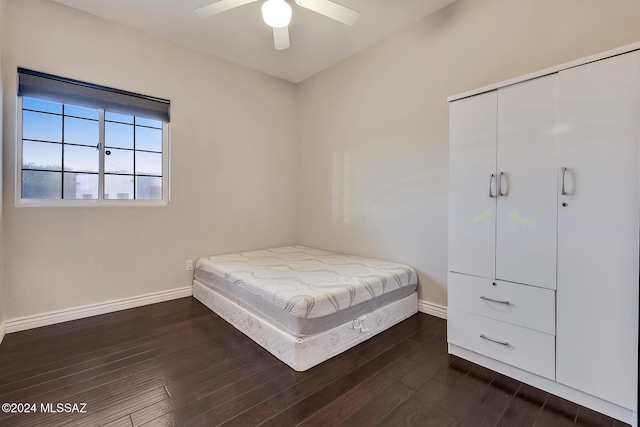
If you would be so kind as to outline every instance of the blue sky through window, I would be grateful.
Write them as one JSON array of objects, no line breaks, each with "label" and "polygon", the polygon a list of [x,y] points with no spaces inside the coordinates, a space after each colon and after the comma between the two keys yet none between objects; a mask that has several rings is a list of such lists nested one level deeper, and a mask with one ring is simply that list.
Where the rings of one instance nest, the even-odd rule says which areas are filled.
[{"label": "blue sky through window", "polygon": [[[25,97],[23,101],[23,143],[22,147],[23,189],[23,198],[55,198],[98,199],[99,145],[99,110]],[[162,199],[163,146],[162,121],[154,120],[105,111],[105,183],[104,198],[115,199],[149,198]],[[134,175],[155,175],[150,177]]]}]

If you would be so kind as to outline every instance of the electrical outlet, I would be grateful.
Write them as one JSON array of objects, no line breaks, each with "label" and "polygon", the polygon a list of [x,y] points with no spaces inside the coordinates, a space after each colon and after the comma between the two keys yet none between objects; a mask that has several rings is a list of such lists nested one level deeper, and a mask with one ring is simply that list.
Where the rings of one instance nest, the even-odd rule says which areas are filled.
[{"label": "electrical outlet", "polygon": [[187,260],[186,263],[186,271],[192,271],[193,269],[193,261],[191,260]]}]

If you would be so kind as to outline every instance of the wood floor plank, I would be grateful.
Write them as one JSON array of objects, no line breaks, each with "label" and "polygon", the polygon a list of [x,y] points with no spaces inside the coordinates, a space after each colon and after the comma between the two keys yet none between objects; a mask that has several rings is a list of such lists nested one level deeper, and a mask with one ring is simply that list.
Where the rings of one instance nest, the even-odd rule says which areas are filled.
[{"label": "wood floor plank", "polygon": [[133,427],[133,426],[130,415],[126,415],[126,416],[120,418],[116,420],[109,422],[105,424],[101,424],[100,427]]},{"label": "wood floor plank", "polygon": [[[160,328],[148,325],[151,329],[145,331],[144,326],[140,326],[141,329],[133,335],[121,334],[117,331],[99,332],[92,334],[92,341],[82,345],[76,340],[74,335],[74,347],[75,351],[74,356],[90,356],[95,352],[123,343],[130,343],[134,340],[152,337],[164,336],[171,332],[167,329],[171,328],[179,330],[183,329],[182,333],[191,328],[198,329],[200,321],[204,325],[211,323],[207,318],[197,320],[183,321],[176,323],[169,323]],[[0,363],[0,377],[16,373],[26,365],[32,368],[48,364],[64,358],[69,352],[69,347],[65,340],[58,339],[57,341],[62,343],[59,351],[53,351],[50,349],[37,346],[38,351],[25,351],[18,353],[18,355],[11,354],[9,360]],[[99,340],[95,339],[97,335],[101,338]],[[172,319],[164,319],[168,322]]]},{"label": "wood floor plank", "polygon": [[386,427],[396,427],[400,426],[407,427],[455,427],[459,424],[456,420],[441,412],[434,409],[426,408],[422,408],[407,414],[403,419],[402,424],[396,424],[396,421],[392,418],[386,418],[379,423],[378,425]]},{"label": "wood floor plank", "polygon": [[559,397],[549,394],[542,410],[537,416],[534,422],[534,426],[542,427],[547,426],[561,427],[574,425],[577,417],[579,406],[573,403]]},{"label": "wood floor plank", "polygon": [[495,427],[499,419],[500,418],[491,414],[485,410],[477,406],[473,406],[469,411],[468,410],[462,419],[457,425],[459,427]]},{"label": "wood floor plank", "polygon": [[469,411],[480,405],[485,391],[494,378],[496,374],[486,369],[479,366],[474,366],[456,385],[452,392],[441,400],[436,407],[437,410],[459,421],[463,419]]},{"label": "wood floor plank", "polygon": [[437,374],[434,378],[437,381],[449,386],[454,387],[469,373],[474,366],[474,364],[465,360],[455,357],[450,357],[450,363]]},{"label": "wood floor plank", "polygon": [[[222,407],[202,414],[189,422],[198,425],[218,425],[231,420],[236,420],[230,425],[243,425],[237,417],[245,412],[247,407],[254,408],[258,407],[259,411],[249,415],[263,419],[268,415],[272,401],[271,396],[278,398],[288,399],[294,397],[286,392],[299,384],[305,383],[307,379],[315,380],[324,376],[331,378],[353,370],[367,361],[355,352],[347,352],[337,356],[322,364],[314,367],[305,372],[289,372],[288,382],[280,378],[275,386],[266,389],[267,393],[263,394],[264,389],[255,389]],[[256,425],[255,420],[250,420],[248,425]],[[260,405],[266,403],[265,407]],[[320,381],[319,385],[324,384]],[[285,408],[279,408],[280,411]]]},{"label": "wood floor plank", "polygon": [[[71,393],[76,390],[79,384],[93,379],[125,370],[124,376],[129,375],[128,370],[137,369],[140,365],[144,366],[145,361],[150,366],[155,362],[151,361],[158,356],[151,350],[143,353],[132,356],[126,359],[116,361],[108,364],[102,365],[96,368],[63,377],[56,380],[37,384],[31,387],[14,391],[0,396],[0,400],[12,402],[23,402],[31,399],[38,398],[44,395],[55,396],[55,400],[62,399],[67,395],[64,393]],[[0,419],[4,418],[0,413]]]},{"label": "wood floor plank", "polygon": [[443,398],[451,393],[452,388],[434,380],[431,380],[426,384],[405,402],[389,414],[384,418],[382,424],[387,426],[410,425],[419,425],[417,423],[429,417],[433,409]]},{"label": "wood floor plank", "polygon": [[577,426],[589,427],[602,426],[613,427],[617,421],[603,414],[598,413],[590,409],[581,406],[578,410],[578,415],[576,421]]},{"label": "wood floor plank", "polygon": [[[163,376],[174,375],[182,375],[190,370],[204,367],[209,364],[210,355],[216,356],[216,354],[202,353],[185,354],[178,345],[174,352],[161,357],[156,356],[151,359],[110,371],[100,376],[82,381],[76,384],[71,383],[56,389],[46,394],[51,401],[64,401],[87,402],[89,407],[96,409],[111,402],[107,397],[112,395],[115,402],[122,388],[135,389],[144,388],[146,384],[151,384],[155,387],[163,386],[166,380]],[[220,354],[225,350],[216,346],[211,351]],[[242,345],[256,345],[245,340]],[[153,402],[147,402],[143,407]],[[43,396],[42,392],[36,396]],[[69,379],[64,379],[66,384]]]},{"label": "wood floor plank", "polygon": [[322,407],[332,402],[340,396],[353,388],[359,383],[365,381],[379,371],[396,362],[404,360],[403,355],[419,344],[411,341],[404,340],[362,365],[357,367],[347,374],[339,378],[320,390],[310,395],[296,404],[288,408],[261,424],[265,426],[273,426],[296,425],[304,420],[317,411],[318,407]]},{"label": "wood floor plank", "polygon": [[7,335],[0,347],[0,399],[39,403],[87,403],[86,413],[0,414],[0,425],[39,427],[74,426],[137,427],[141,425],[164,426],[256,425],[271,426],[331,426],[335,425],[436,426],[569,426],[610,427],[624,424],[446,353],[446,321],[423,314],[418,314],[344,353],[305,372],[295,372],[193,298],[176,300]]},{"label": "wood floor plank", "polygon": [[303,374],[300,374],[300,380],[282,392],[273,395],[269,398],[249,409],[226,421],[223,425],[231,426],[242,425],[257,425],[276,415],[284,409],[290,407],[314,392],[320,389],[337,378],[341,377],[367,360],[356,354],[352,353],[351,354],[333,359],[322,365]]},{"label": "wood floor plank", "polygon": [[70,427],[100,426],[105,421],[118,419],[125,415],[129,415],[134,412],[164,399],[168,396],[166,389],[162,384],[157,384],[154,382],[137,390],[133,389],[129,392],[115,394],[101,397],[100,401],[92,405],[92,409],[90,413],[83,417],[69,416],[61,426]]},{"label": "wood floor plank", "polygon": [[496,375],[489,387],[484,390],[483,394],[480,398],[480,404],[478,408],[483,410],[484,412],[497,420],[501,418],[507,408],[510,404],[517,391],[520,386],[520,382],[502,375]]},{"label": "wood floor plank", "polygon": [[[82,348],[86,343],[99,344],[107,342],[112,338],[121,339],[119,338],[148,334],[149,330],[160,325],[174,325],[178,323],[192,320],[202,317],[210,317],[211,313],[202,312],[186,314],[172,311],[159,316],[150,316],[134,321],[120,321],[108,328],[104,325],[99,323],[91,327],[82,327],[86,322],[93,321],[94,318],[82,319],[66,323],[77,325],[69,331],[65,328],[60,328],[56,325],[46,327],[42,329],[51,329],[51,332],[38,339],[38,347],[44,350],[50,355],[54,355],[58,352],[66,352],[65,342],[53,337],[73,333],[75,344]],[[10,341],[4,347],[4,340],[0,357],[0,363],[6,364],[8,358],[12,358],[15,353],[34,345],[32,340],[17,344]],[[95,335],[99,331],[101,335],[101,340],[96,342]],[[115,314],[121,313],[110,313],[111,318]],[[15,334],[9,334],[8,338]]]},{"label": "wood floor plank", "polygon": [[308,427],[314,426],[321,427],[329,425],[335,425],[354,414],[374,398],[415,368],[416,364],[409,360],[407,360],[402,363],[395,363],[364,381],[315,413],[298,425]]},{"label": "wood floor plank", "polygon": [[505,411],[498,423],[499,427],[507,427],[515,425],[525,427],[529,427],[533,426],[537,416],[542,410],[542,408],[549,394],[526,384],[521,384],[516,394]]},{"label": "wood floor plank", "polygon": [[416,332],[408,338],[420,343],[425,343],[428,341],[432,341],[436,338],[440,338],[439,342],[442,342],[441,338],[446,338],[446,321],[442,319],[438,319],[436,318],[427,323],[422,325],[421,329]]},{"label": "wood floor plank", "polygon": [[137,427],[169,413],[189,405],[214,393],[226,390],[230,391],[229,387],[239,382],[244,381],[262,371],[272,369],[281,362],[271,356],[256,358],[254,353],[248,353],[247,361],[241,357],[225,360],[220,364],[216,365],[209,369],[195,373],[185,378],[185,386],[176,385],[168,389],[171,394],[168,398],[134,412],[131,415],[133,425]]},{"label": "wood floor plank", "polygon": [[[166,337],[157,338],[164,342],[153,350],[92,369],[76,373],[40,384],[34,390],[28,389],[14,391],[13,393],[0,396],[7,401],[23,401],[28,397],[33,398],[48,393],[57,399],[61,399],[80,390],[93,388],[92,383],[105,384],[123,377],[131,376],[131,372],[142,372],[163,365],[170,365],[173,370],[183,365],[185,370],[193,368],[192,364],[199,362],[204,364],[208,363],[209,358],[229,353],[218,345],[211,342],[209,337],[186,339],[183,335],[179,341],[171,340],[165,341]],[[246,340],[244,336],[237,335],[225,338],[227,343],[234,343],[239,351],[256,346],[251,342]],[[198,352],[191,354],[191,349],[198,349]],[[171,369],[164,372],[171,372]]]},{"label": "wood floor plank", "polygon": [[343,420],[341,424],[349,426],[372,426],[376,425],[399,406],[408,400],[415,392],[415,391],[399,382],[396,382],[379,394],[378,394],[370,401],[354,414]]},{"label": "wood floor plank", "polygon": [[281,392],[296,380],[296,373],[286,366],[278,364],[269,370],[263,370],[244,380],[233,384],[229,388],[206,396],[194,402],[144,424],[146,426],[187,425],[192,426],[205,425],[218,425],[240,413],[248,407],[252,407],[268,398],[273,393]]},{"label": "wood floor plank", "polygon": [[406,374],[401,380],[402,383],[413,390],[418,390],[428,382],[445,367],[449,364],[449,356],[445,353],[430,354],[429,357],[421,362],[412,372]]},{"label": "wood floor plank", "polygon": [[123,355],[141,353],[155,348],[155,344],[151,338],[145,338],[140,340],[130,341],[90,353],[86,354],[68,357],[63,359],[57,358],[45,364],[34,364],[27,362],[19,369],[14,369],[9,373],[1,376],[0,385],[0,393],[5,393],[25,387],[21,382],[28,383],[32,378],[35,383],[39,381],[37,377],[53,373],[64,373],[65,370],[85,367],[94,366],[99,366],[103,360],[116,360]]},{"label": "wood floor plank", "polygon": [[96,328],[103,331],[119,325],[125,325],[151,319],[158,319],[169,315],[173,316],[177,315],[185,319],[204,314],[210,314],[207,308],[191,298],[182,298],[161,303],[163,308],[159,310],[156,304],[139,307],[90,317],[42,327],[23,331],[19,333],[8,334],[3,341],[0,354],[23,345],[31,346],[34,341],[40,345],[49,341],[54,341],[56,336],[70,334],[84,334]]}]

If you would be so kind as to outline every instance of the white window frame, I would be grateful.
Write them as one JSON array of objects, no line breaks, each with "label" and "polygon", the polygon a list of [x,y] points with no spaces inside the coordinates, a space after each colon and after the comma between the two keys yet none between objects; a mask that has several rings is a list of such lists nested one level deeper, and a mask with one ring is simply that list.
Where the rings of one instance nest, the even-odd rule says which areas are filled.
[{"label": "white window frame", "polygon": [[16,160],[15,193],[15,206],[36,207],[164,207],[169,206],[170,194],[170,123],[163,122],[162,131],[162,161],[163,165],[162,184],[162,199],[151,200],[145,199],[104,199],[104,158],[105,154],[104,133],[104,109],[99,108],[99,119],[102,124],[100,127],[99,144],[98,199],[87,200],[83,199],[22,199],[22,169],[23,131],[23,97],[17,96]]}]

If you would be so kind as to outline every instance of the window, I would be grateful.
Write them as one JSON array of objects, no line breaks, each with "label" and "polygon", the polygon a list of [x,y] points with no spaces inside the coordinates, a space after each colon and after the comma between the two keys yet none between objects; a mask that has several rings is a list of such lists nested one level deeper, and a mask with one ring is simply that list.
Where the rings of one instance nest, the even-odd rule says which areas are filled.
[{"label": "window", "polygon": [[169,121],[167,101],[93,85],[19,68],[19,86],[20,134],[18,196],[20,204],[86,205],[117,204],[168,204],[168,131]]}]

